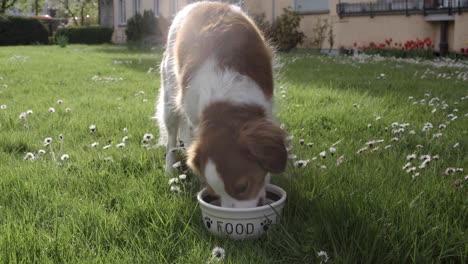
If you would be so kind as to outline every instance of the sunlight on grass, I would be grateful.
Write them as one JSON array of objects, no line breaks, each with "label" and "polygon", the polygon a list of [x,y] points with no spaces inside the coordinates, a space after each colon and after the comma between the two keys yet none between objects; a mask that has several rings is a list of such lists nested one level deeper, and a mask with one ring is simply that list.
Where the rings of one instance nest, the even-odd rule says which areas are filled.
[{"label": "sunlight on grass", "polygon": [[[125,47],[69,45],[66,49],[50,46],[0,48],[0,235],[0,262],[98,262],[205,263],[212,258],[212,250],[218,246],[225,250],[225,263],[319,263],[327,258],[333,263],[467,262],[468,256],[466,233],[467,211],[466,171],[468,162],[467,120],[468,82],[455,76],[462,76],[467,68],[433,67],[429,65],[389,61],[370,61],[360,63],[348,58],[335,58],[303,52],[280,55],[275,107],[277,118],[289,135],[290,161],[286,174],[274,177],[273,181],[289,193],[282,224],[257,241],[234,242],[211,237],[205,230],[195,196],[200,187],[195,175],[186,172],[186,179],[179,182],[180,192],[171,191],[168,177],[164,175],[164,149],[156,146],[158,132],[153,119],[159,82],[158,66],[163,51],[130,52]],[[155,138],[144,141],[144,134],[153,134]],[[44,142],[50,136],[52,143]]]}]

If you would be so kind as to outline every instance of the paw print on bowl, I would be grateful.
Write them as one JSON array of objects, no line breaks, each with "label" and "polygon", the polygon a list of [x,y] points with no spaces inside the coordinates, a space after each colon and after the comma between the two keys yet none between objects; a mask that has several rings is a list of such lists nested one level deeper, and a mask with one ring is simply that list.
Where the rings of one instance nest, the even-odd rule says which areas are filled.
[{"label": "paw print on bowl", "polygon": [[267,218],[261,223],[261,227],[262,226],[264,231],[267,231],[272,223],[272,220]]},{"label": "paw print on bowl", "polygon": [[210,229],[212,224],[213,224],[213,221],[208,217],[206,217],[204,218],[207,228]]}]

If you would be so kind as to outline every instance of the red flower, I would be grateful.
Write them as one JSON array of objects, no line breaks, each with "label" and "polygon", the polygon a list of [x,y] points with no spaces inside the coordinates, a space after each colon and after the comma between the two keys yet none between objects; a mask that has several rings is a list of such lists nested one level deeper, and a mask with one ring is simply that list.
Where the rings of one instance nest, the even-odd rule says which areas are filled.
[{"label": "red flower", "polygon": [[462,52],[460,53],[465,53],[465,49],[463,48],[462,47],[460,51]]},{"label": "red flower", "polygon": [[385,48],[386,46],[386,44],[384,43],[380,43],[379,46],[381,48]]},{"label": "red flower", "polygon": [[355,41],[353,44],[354,47],[357,47],[357,43]]}]

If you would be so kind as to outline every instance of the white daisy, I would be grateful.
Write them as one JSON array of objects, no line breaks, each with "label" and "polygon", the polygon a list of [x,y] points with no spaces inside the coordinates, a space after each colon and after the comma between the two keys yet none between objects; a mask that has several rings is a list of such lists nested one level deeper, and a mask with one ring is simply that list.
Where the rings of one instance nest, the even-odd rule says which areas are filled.
[{"label": "white daisy", "polygon": [[24,160],[34,160],[35,158],[35,157],[34,153],[30,152],[26,153],[26,154],[24,158]]},{"label": "white daisy", "polygon": [[43,155],[47,152],[45,150],[41,149],[38,151],[39,156],[40,155]]},{"label": "white daisy", "polygon": [[356,103],[354,103],[353,106],[355,108],[359,108],[359,105]]},{"label": "white daisy", "polygon": [[180,187],[176,186],[171,186],[170,189],[171,192],[180,192],[181,191]]},{"label": "white daisy", "polygon": [[120,148],[124,148],[125,147],[125,143],[122,142],[122,143],[117,144],[116,147]]},{"label": "white daisy", "polygon": [[295,161],[294,164],[294,166],[299,168],[304,167],[308,164],[309,160],[298,160],[300,161]]},{"label": "white daisy", "polygon": [[367,128],[371,128],[373,126],[369,123],[367,126]]},{"label": "white daisy", "polygon": [[437,133],[433,134],[433,139],[436,139],[442,136],[442,133]]},{"label": "white daisy", "polygon": [[416,134],[415,130],[411,130],[410,129],[409,134],[414,135]]},{"label": "white daisy", "polygon": [[332,147],[330,147],[329,150],[332,156],[336,153],[336,148]]},{"label": "white daisy", "polygon": [[179,179],[177,178],[171,178],[168,182],[169,185],[171,185],[175,183],[178,183],[179,181]]},{"label": "white daisy", "polygon": [[25,119],[26,117],[26,113],[22,112],[24,113],[22,113],[19,115],[19,119]]},{"label": "white daisy", "polygon": [[418,144],[417,146],[416,144],[416,148],[423,148],[423,145]]},{"label": "white daisy", "polygon": [[69,159],[69,155],[68,154],[64,154],[61,156],[61,160],[64,161]]},{"label": "white daisy", "polygon": [[287,137],[286,138],[287,141],[292,141],[294,138],[294,136],[289,136]]},{"label": "white daisy", "polygon": [[111,156],[107,156],[109,157],[105,157],[104,160],[107,161],[113,161],[113,157]]},{"label": "white daisy", "polygon": [[7,84],[3,84],[2,87],[3,88],[8,88],[8,85]]},{"label": "white daisy", "polygon": [[124,136],[122,139],[122,142],[126,142],[128,140],[128,136]]},{"label": "white daisy", "polygon": [[309,147],[313,147],[314,145],[314,143],[308,143],[307,146]]},{"label": "white daisy", "polygon": [[97,142],[95,142],[91,144],[91,147],[95,148],[100,144]]},{"label": "white daisy", "polygon": [[399,138],[398,137],[395,137],[391,138],[391,140],[392,142],[399,141]]},{"label": "white daisy", "polygon": [[407,155],[406,159],[408,160],[412,160],[416,158],[416,154],[412,153],[414,154]]},{"label": "white daisy", "polygon": [[102,148],[105,150],[106,150],[110,148],[111,146],[112,145],[107,145]]},{"label": "white daisy", "polygon": [[71,108],[66,108],[66,112],[69,113],[71,112]]},{"label": "white daisy", "polygon": [[46,137],[48,138],[45,138],[44,142],[44,146],[47,146],[53,142],[51,141],[53,141],[51,137]]},{"label": "white daisy", "polygon": [[33,113],[33,111],[31,110],[27,110],[26,114],[28,115],[32,115]]},{"label": "white daisy", "polygon": [[288,155],[288,159],[292,160],[297,159],[297,155],[293,154],[289,154],[291,155]]},{"label": "white daisy", "polygon": [[48,112],[50,113],[54,113],[55,111],[56,110],[52,107],[49,107]]},{"label": "white daisy", "polygon": [[0,106],[0,109],[5,110],[7,109],[7,105],[3,104]]},{"label": "white daisy", "polygon": [[368,147],[364,147],[360,149],[355,153],[360,154],[366,150],[368,149]]},{"label": "white daisy", "polygon": [[61,99],[57,100],[57,104],[59,104],[59,105],[63,103],[63,100],[59,100]]},{"label": "white daisy", "polygon": [[386,147],[385,145],[385,149],[391,148],[392,146],[391,145],[387,145]]},{"label": "white daisy", "polygon": [[320,157],[325,158],[326,158],[326,151],[323,151],[319,153]]},{"label": "white daisy", "polygon": [[121,130],[125,133],[129,131],[128,130],[125,126],[125,128],[122,129],[124,130]]},{"label": "white daisy", "polygon": [[153,139],[154,138],[153,134],[147,133],[148,134],[144,134],[143,138],[144,140],[149,141]]},{"label": "white daisy", "polygon": [[411,166],[411,162],[409,162],[403,166],[402,169],[405,170]]},{"label": "white daisy", "polygon": [[458,148],[459,146],[459,142],[458,142],[454,144],[453,147],[454,148]]},{"label": "white daisy", "polygon": [[89,126],[89,129],[91,133],[95,133],[97,129],[95,124],[93,124]]},{"label": "white daisy", "polygon": [[186,174],[183,174],[179,175],[179,177],[180,180],[184,180],[188,177],[187,176]]},{"label": "white daisy", "polygon": [[299,141],[300,145],[304,145],[304,141],[305,143],[304,139],[300,139]]},{"label": "white daisy", "polygon": [[393,122],[391,126],[394,128],[398,127],[399,125],[399,123],[397,122]]},{"label": "white daisy", "polygon": [[177,162],[175,162],[172,166],[173,168],[177,168],[181,166],[181,162],[179,161]]}]

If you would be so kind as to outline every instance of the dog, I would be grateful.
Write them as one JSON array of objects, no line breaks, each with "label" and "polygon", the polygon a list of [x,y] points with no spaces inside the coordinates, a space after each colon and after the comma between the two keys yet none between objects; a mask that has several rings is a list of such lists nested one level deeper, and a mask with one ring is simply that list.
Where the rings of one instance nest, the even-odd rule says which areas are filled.
[{"label": "dog", "polygon": [[178,140],[182,140],[188,149],[187,165],[198,175],[211,193],[219,197],[222,207],[247,208],[262,205],[266,195],[265,186],[269,181],[270,174],[278,174],[284,172],[287,162],[287,155],[284,132],[275,123],[272,112],[273,104],[273,72],[272,68],[273,52],[254,22],[237,6],[219,2],[202,1],[191,4],[179,11],[169,29],[166,49],[161,64],[161,86],[156,116],[158,120],[162,144],[166,144],[166,171],[171,172],[176,161],[175,151]]}]

